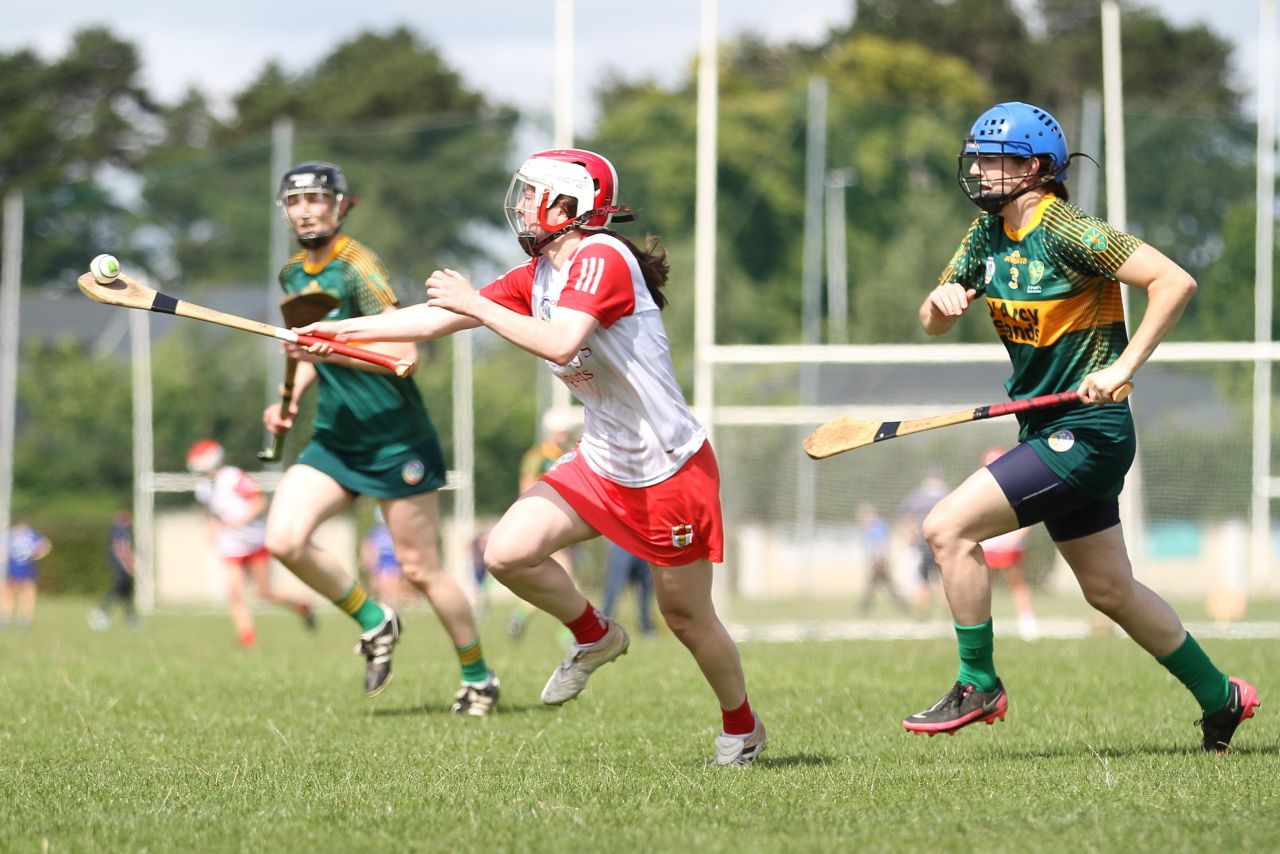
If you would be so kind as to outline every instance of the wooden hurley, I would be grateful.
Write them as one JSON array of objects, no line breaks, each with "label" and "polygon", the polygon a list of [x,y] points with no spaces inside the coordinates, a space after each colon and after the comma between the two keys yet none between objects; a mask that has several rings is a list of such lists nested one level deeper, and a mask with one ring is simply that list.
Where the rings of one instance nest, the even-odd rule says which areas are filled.
[{"label": "wooden hurley", "polygon": [[83,273],[77,281],[79,288],[86,296],[100,303],[191,318],[304,346],[324,344],[335,353],[384,367],[401,377],[409,375],[415,366],[412,361],[399,359],[363,348],[315,336],[301,335],[288,329],[226,313],[181,300],[155,290],[122,273],[113,281],[105,284],[99,283],[91,273]]},{"label": "wooden hurley", "polygon": [[[317,290],[290,294],[281,299],[280,306],[283,322],[289,327],[301,327],[321,320],[340,304],[340,300],[325,291]],[[292,405],[295,378],[298,361],[291,357],[286,357],[281,390],[281,414],[287,414]],[[287,429],[271,434],[270,444],[257,454],[258,459],[267,462],[277,461],[281,458]]]},{"label": "wooden hurley", "polygon": [[[840,416],[825,423],[808,435],[802,444],[808,456],[814,459],[824,459],[840,453],[909,434],[1032,410],[1068,405],[1079,405],[1081,401],[1077,391],[1065,392],[994,404],[917,419],[902,421],[875,422],[857,419],[849,416]],[[1123,400],[1133,391],[1133,384],[1128,382],[1116,389],[1112,399],[1116,403]]]}]

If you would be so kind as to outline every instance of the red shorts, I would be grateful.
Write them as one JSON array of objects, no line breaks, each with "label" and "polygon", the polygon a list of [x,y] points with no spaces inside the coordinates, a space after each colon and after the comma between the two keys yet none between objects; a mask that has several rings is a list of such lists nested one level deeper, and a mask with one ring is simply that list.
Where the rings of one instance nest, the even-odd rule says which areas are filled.
[{"label": "red shorts", "polygon": [[577,452],[557,464],[542,477],[590,526],[628,552],[660,566],[681,566],[705,559],[715,563],[723,562],[723,529],[719,490],[719,471],[710,443],[706,443],[678,471],[666,480],[645,487],[631,488],[614,483],[593,472]]},{"label": "red shorts", "polygon": [[238,565],[242,568],[247,568],[254,563],[270,559],[270,552],[264,547],[263,547],[250,554],[241,556],[223,556],[223,560],[228,563]]},{"label": "red shorts", "polygon": [[1027,554],[1024,550],[1006,550],[984,549],[984,557],[990,570],[1003,570],[1020,564]]}]

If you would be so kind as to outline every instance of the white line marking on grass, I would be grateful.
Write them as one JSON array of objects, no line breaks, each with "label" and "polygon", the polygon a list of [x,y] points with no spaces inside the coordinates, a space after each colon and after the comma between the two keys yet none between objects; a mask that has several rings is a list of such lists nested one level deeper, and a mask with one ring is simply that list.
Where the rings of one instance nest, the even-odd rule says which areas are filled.
[{"label": "white line marking on grass", "polygon": [[[897,620],[849,620],[758,624],[729,624],[728,629],[735,641],[789,642],[835,640],[925,640],[954,638],[954,627],[950,622]],[[1187,630],[1197,638],[1229,639],[1280,639],[1280,620],[1221,624],[1209,622],[1186,623]],[[1079,639],[1108,630],[1096,630],[1089,619],[1040,619],[1039,632],[1041,639]],[[1016,620],[996,620],[994,628],[996,636],[1017,638]],[[1116,634],[1123,634],[1118,627],[1110,627]]]}]

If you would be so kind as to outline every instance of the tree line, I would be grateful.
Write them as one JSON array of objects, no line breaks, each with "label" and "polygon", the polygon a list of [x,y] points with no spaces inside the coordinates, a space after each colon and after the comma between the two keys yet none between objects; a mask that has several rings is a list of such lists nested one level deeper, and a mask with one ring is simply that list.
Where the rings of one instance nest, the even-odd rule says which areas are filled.
[{"label": "tree line", "polygon": [[[387,260],[404,303],[420,301],[422,278],[439,265],[494,273],[520,260],[499,208],[512,169],[526,152],[516,151],[520,106],[496,102],[471,86],[422,34],[405,28],[356,34],[300,73],[269,63],[219,112],[197,87],[164,104],[143,86],[138,48],[119,33],[95,26],[76,33],[64,55],[46,61],[29,49],[0,55],[0,190],[20,186],[27,200],[24,287],[32,291],[70,291],[89,257],[110,250],[163,286],[180,283],[184,294],[271,277],[267,234],[272,216],[271,127],[282,116],[294,120],[294,159],[330,159],[344,166],[359,201],[347,229]],[[1010,0],[856,0],[852,22],[811,43],[778,43],[750,34],[721,46],[718,157],[718,342],[785,343],[800,340],[806,92],[815,75],[829,82],[828,167],[853,176],[845,194],[850,289],[848,335],[856,343],[923,341],[914,312],[975,212],[955,186],[956,152],[974,117],[997,100],[1028,100],[1054,111],[1077,151],[1085,93],[1102,89],[1098,4],[1039,0],[1029,9]],[[1177,26],[1144,7],[1125,6],[1123,28],[1130,227],[1191,268],[1203,287],[1176,335],[1184,339],[1244,339],[1252,330],[1253,127],[1230,77],[1231,46],[1202,25]],[[673,261],[667,325],[686,381],[691,374],[696,56],[681,80],[670,86],[617,75],[597,87],[599,121],[578,144],[607,153],[620,171],[623,200],[640,214],[631,235],[661,234]],[[123,367],[73,341],[30,342],[24,351],[20,433],[15,461],[19,504],[78,488],[127,495],[129,407]],[[196,332],[156,345],[157,467],[176,468],[191,439],[216,434],[247,464],[261,439],[258,421],[265,380],[241,368],[256,344]],[[496,512],[512,498],[519,452],[534,439],[533,377],[540,366],[503,345],[485,343],[478,368],[477,496],[482,512]],[[449,346],[432,345],[420,379],[446,443],[450,439]],[[983,322],[969,318],[950,340],[991,341]],[[1092,165],[1078,160],[1069,188]]]}]

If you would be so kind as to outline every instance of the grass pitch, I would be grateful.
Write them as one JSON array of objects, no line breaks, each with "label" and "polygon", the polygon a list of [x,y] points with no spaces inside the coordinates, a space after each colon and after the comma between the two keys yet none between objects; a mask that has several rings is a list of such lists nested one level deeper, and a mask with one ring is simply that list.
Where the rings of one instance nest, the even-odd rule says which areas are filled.
[{"label": "grass pitch", "polygon": [[687,653],[667,634],[651,642],[634,637],[630,655],[596,673],[583,697],[558,710],[541,707],[537,694],[562,654],[551,619],[539,617],[519,645],[504,638],[500,612],[482,625],[489,659],[504,680],[501,713],[487,720],[453,720],[445,712],[459,675],[450,645],[430,612],[409,610],[390,689],[374,701],[361,696],[362,660],[350,654],[355,625],[334,612],[312,636],[283,611],[258,614],[259,649],[239,651],[226,616],[161,615],[136,634],[118,626],[100,635],[85,626],[86,601],[44,601],[35,628],[0,632],[0,850],[513,851],[615,850],[620,851],[1009,850],[1275,850],[1280,847],[1280,724],[1280,660],[1274,640],[1204,642],[1214,660],[1257,685],[1265,705],[1239,732],[1231,756],[1204,755],[1199,749],[1198,709],[1189,694],[1129,640],[1108,636],[1066,641],[998,641],[996,658],[1011,699],[1008,721],[931,739],[903,732],[900,719],[936,700],[955,675],[953,641],[872,641],[742,645],[751,697],[770,729],[769,749],[751,770],[714,769],[709,761],[719,725],[716,704]]}]

